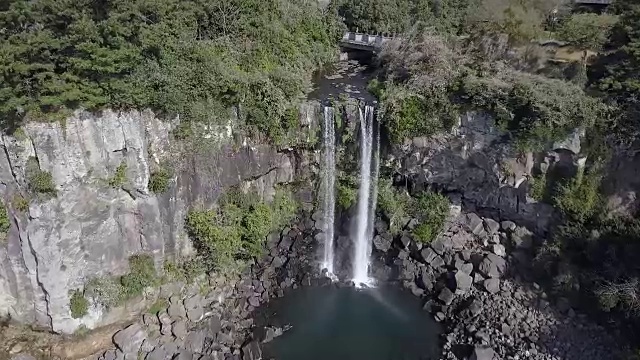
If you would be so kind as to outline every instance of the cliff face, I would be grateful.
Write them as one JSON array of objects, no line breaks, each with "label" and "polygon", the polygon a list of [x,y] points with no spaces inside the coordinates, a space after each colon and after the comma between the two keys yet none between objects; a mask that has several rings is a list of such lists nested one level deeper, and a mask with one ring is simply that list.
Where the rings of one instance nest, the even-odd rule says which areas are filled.
[{"label": "cliff face", "polygon": [[[150,111],[117,113],[106,111],[101,114],[78,112],[62,123],[29,123],[15,136],[3,135],[0,139],[0,194],[7,208],[11,224],[5,243],[0,246],[0,315],[58,332],[71,333],[81,325],[93,328],[124,319],[132,309],[117,309],[106,315],[99,307],[92,307],[88,315],[80,319],[72,319],[69,308],[70,291],[82,288],[87,281],[98,276],[121,275],[128,271],[128,257],[141,252],[153,255],[157,268],[161,270],[164,260],[186,255],[192,251],[183,228],[184,217],[190,205],[209,204],[227,187],[242,183],[255,187],[266,197],[273,193],[275,184],[294,181],[296,174],[309,174],[313,161],[313,154],[302,154],[293,150],[280,152],[274,147],[245,140],[242,145],[234,144],[229,128],[218,132],[207,130],[218,146],[187,150],[169,134],[178,121],[166,122],[159,119]],[[50,198],[27,195],[26,167],[35,158],[42,171],[50,172],[58,195]],[[163,162],[171,163],[175,169],[169,190],[160,195],[152,194],[148,188],[150,174]],[[301,134],[308,135],[315,131],[317,105],[308,105],[301,119]],[[108,182],[122,163],[126,165],[126,179],[122,186],[112,187]],[[19,194],[30,199],[28,209],[19,209]]]},{"label": "cliff face", "polygon": [[583,134],[578,130],[564,141],[553,144],[545,151],[535,152],[518,151],[509,140],[508,134],[498,129],[491,117],[481,113],[470,112],[461,116],[459,123],[452,132],[427,138],[422,137],[409,140],[402,146],[394,150],[389,159],[389,165],[412,185],[417,188],[432,187],[446,192],[469,211],[476,211],[496,218],[515,221],[543,233],[547,230],[554,216],[553,207],[530,197],[529,190],[534,173],[543,174],[555,171],[571,173],[584,164],[584,159],[580,155],[580,141]]}]

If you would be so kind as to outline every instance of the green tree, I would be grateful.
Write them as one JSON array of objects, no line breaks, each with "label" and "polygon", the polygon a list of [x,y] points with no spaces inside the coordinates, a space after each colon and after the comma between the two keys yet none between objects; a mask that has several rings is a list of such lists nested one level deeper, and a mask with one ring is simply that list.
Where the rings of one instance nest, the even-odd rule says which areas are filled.
[{"label": "green tree", "polygon": [[618,20],[617,15],[603,14],[584,13],[582,14],[574,14],[562,23],[557,32],[560,39],[569,42],[574,45],[586,49],[590,49],[600,51],[607,40],[611,30]]}]

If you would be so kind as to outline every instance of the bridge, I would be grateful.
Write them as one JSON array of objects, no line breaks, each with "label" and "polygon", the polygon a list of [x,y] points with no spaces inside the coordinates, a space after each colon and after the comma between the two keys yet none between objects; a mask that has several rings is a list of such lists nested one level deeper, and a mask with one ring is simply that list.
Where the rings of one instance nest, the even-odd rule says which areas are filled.
[{"label": "bridge", "polygon": [[340,46],[344,48],[359,50],[376,52],[379,51],[384,43],[394,38],[392,37],[380,35],[374,35],[362,33],[354,32],[346,32],[343,36],[340,42]]}]

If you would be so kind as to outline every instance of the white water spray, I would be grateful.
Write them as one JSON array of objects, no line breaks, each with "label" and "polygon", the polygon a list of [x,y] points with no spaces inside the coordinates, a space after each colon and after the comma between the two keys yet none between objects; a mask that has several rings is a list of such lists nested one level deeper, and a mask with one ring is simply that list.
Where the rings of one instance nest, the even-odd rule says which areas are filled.
[{"label": "white water spray", "polygon": [[324,196],[323,200],[324,236],[325,234],[324,245],[324,254],[322,268],[327,270],[330,276],[334,274],[334,229],[335,207],[335,145],[335,124],[333,108],[329,107],[324,107],[324,137],[323,135],[324,155],[323,172],[322,183]]},{"label": "white water spray", "polygon": [[[376,154],[374,158],[374,165],[372,161],[374,146],[373,142],[374,108],[366,105],[364,115],[360,108],[361,136],[360,151],[360,180],[358,198],[356,238],[353,267],[353,280],[357,287],[361,284],[369,285],[373,283],[369,276],[369,268],[371,248],[371,243],[373,235],[373,226],[377,196],[377,182],[379,163],[379,130],[376,136]],[[374,170],[372,174],[372,165],[374,166]]]}]

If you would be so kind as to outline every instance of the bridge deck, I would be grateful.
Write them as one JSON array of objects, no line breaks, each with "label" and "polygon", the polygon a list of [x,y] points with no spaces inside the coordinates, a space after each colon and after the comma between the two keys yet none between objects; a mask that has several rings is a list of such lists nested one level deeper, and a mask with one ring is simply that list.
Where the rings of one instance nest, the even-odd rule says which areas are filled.
[{"label": "bridge deck", "polygon": [[352,32],[346,32],[343,36],[341,40],[341,46],[360,50],[371,51],[376,51],[380,49],[384,43],[394,38],[391,37]]}]

